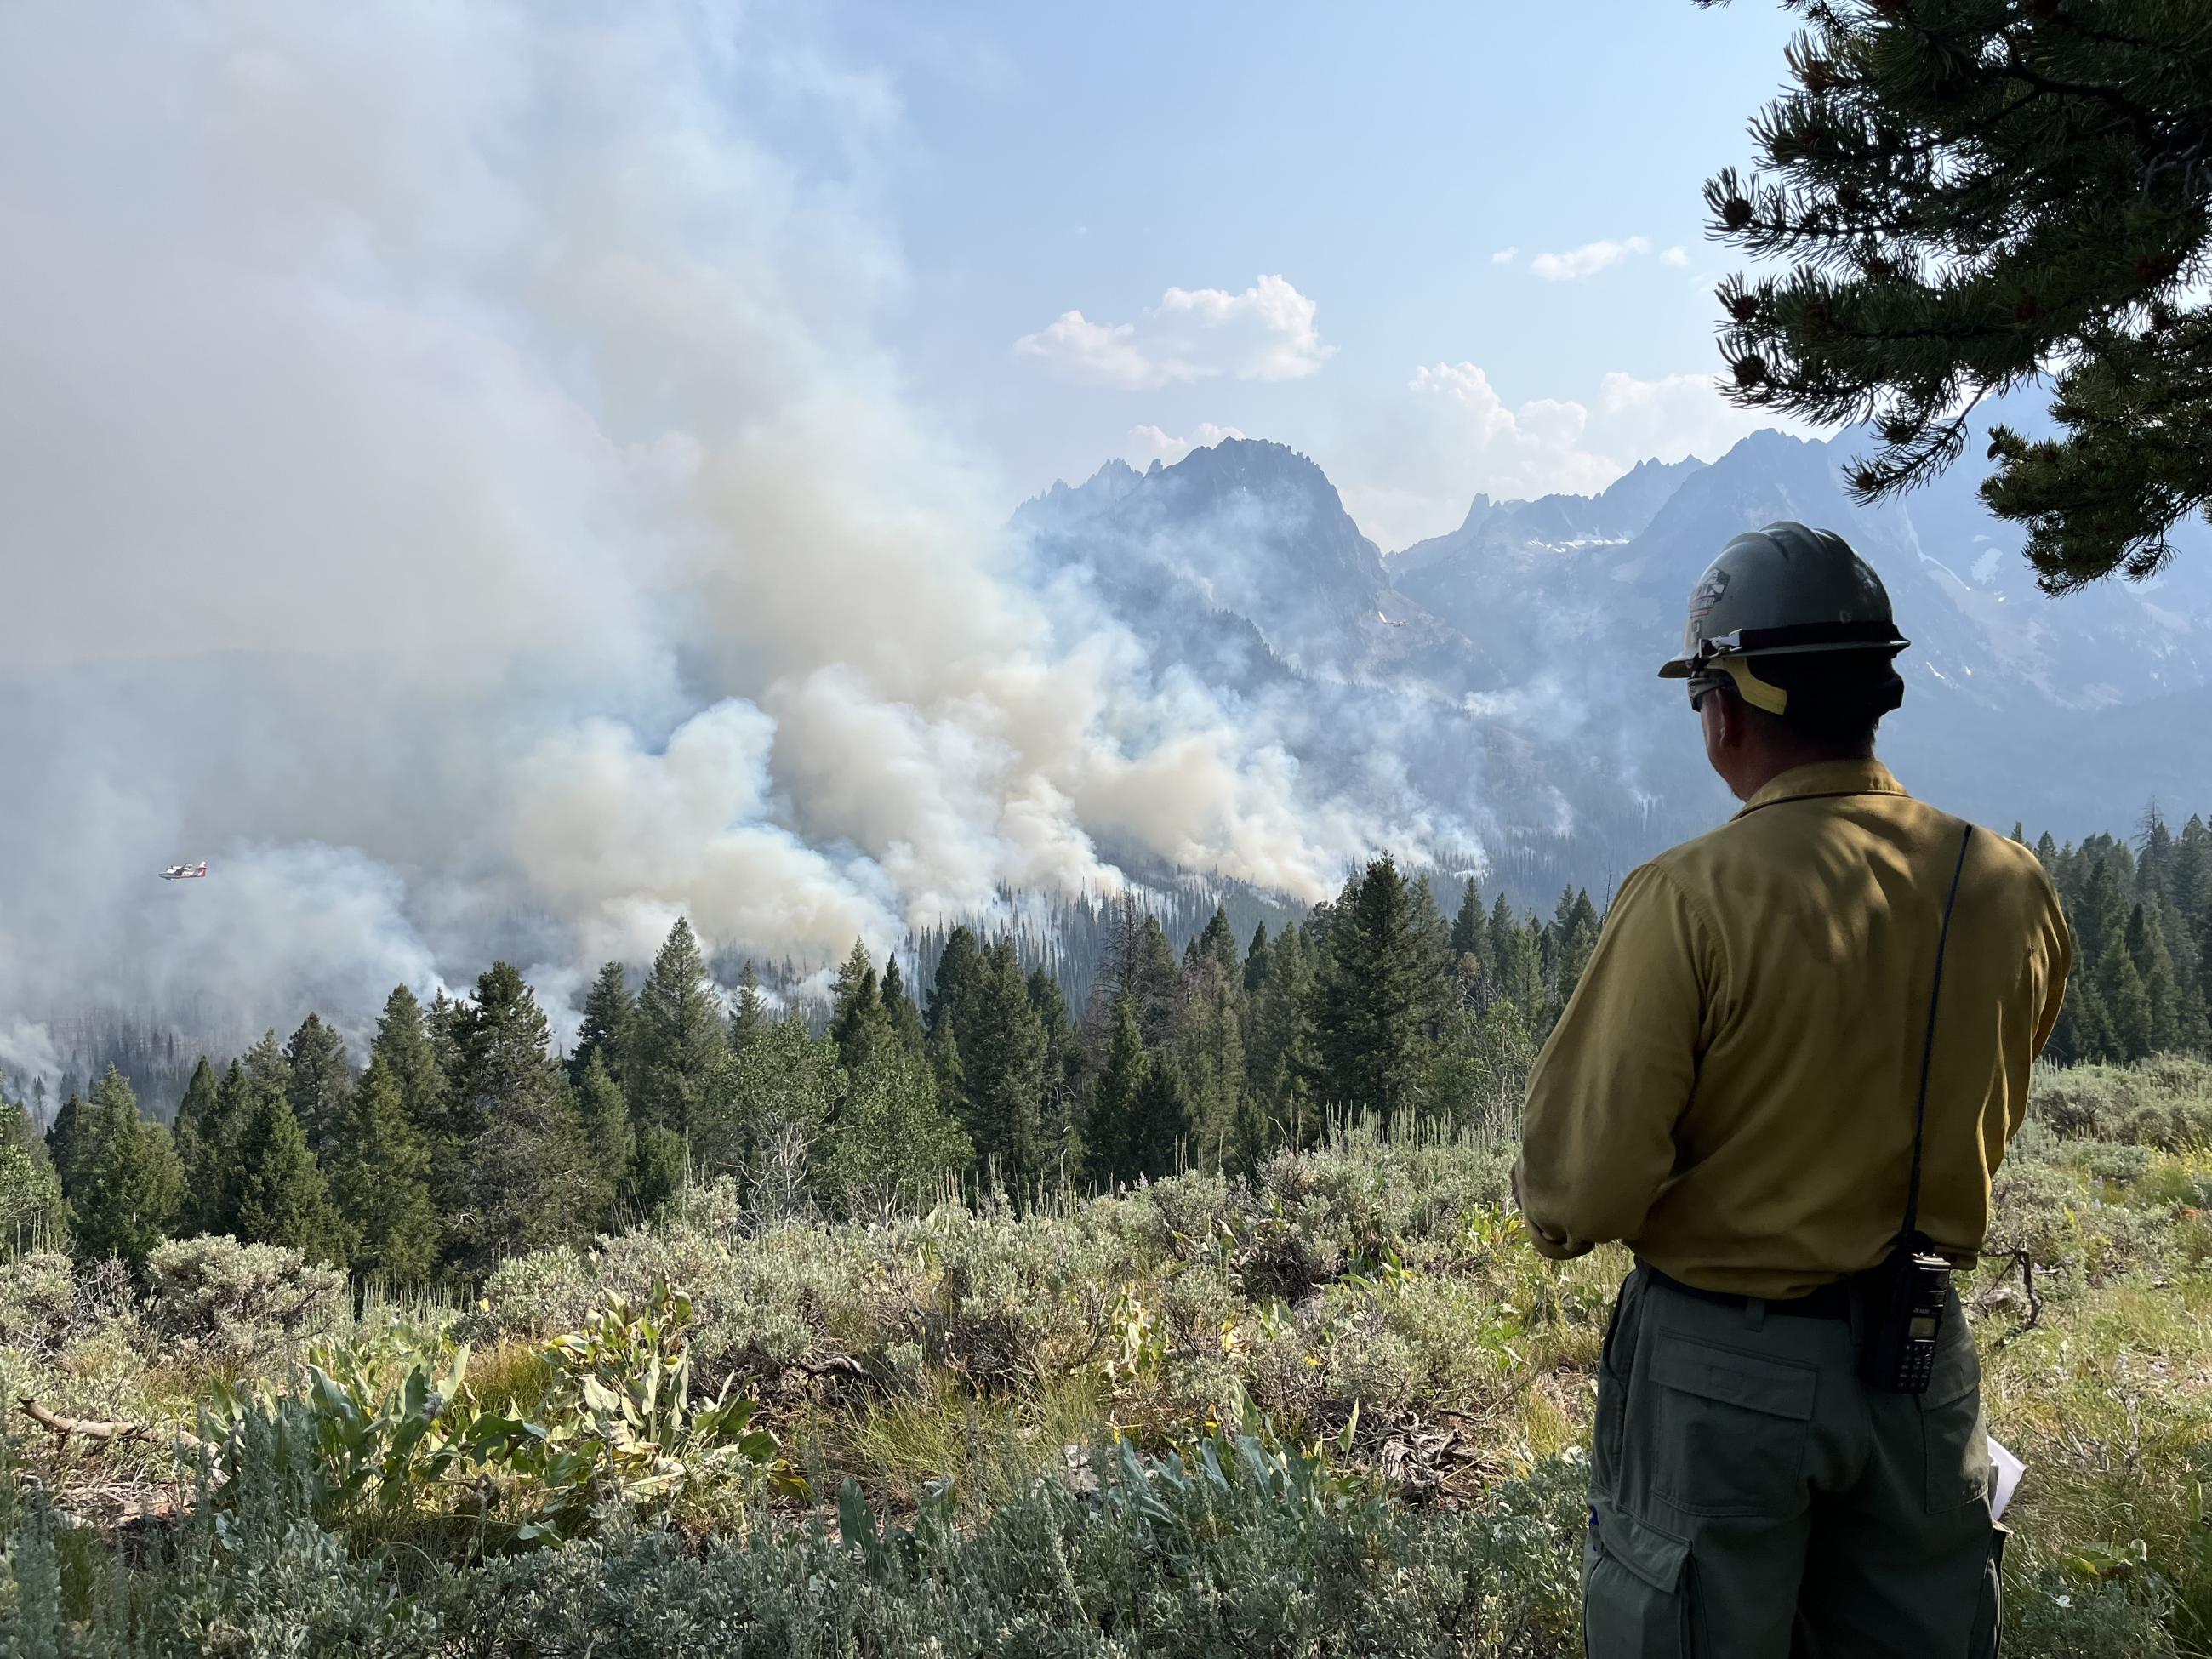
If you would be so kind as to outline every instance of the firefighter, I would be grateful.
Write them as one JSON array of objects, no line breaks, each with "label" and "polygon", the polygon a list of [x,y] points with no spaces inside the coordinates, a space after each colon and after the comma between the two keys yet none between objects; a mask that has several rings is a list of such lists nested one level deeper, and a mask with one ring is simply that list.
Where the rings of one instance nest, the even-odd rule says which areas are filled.
[{"label": "firefighter", "polygon": [[1948,1278],[1984,1241],[1994,1172],[2025,1111],[2031,1066],[2057,1018],[2073,947],[2052,884],[2028,849],[1914,799],[1874,756],[1875,726],[1904,696],[1893,659],[1905,647],[1878,576],[1838,534],[1781,522],[1730,541],[1693,588],[1681,651],[1659,673],[1685,682],[1711,766],[1744,805],[1726,825],[1644,864],[1621,884],[1583,977],[1532,1072],[1516,1188],[1532,1244],[1554,1260],[1623,1240],[1637,1262],[1620,1288],[1601,1348],[1584,1565],[1585,1639],[1592,1659],[1680,1655],[1987,1659],[1996,1649],[2002,1528],[1994,1522],[1977,1352]]}]

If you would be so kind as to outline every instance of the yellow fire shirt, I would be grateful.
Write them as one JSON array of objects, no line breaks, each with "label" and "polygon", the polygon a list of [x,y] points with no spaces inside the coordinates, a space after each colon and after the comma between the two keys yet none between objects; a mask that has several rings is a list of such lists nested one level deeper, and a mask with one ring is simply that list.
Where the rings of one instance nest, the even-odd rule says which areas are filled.
[{"label": "yellow fire shirt", "polygon": [[[1878,762],[1828,762],[1790,770],[1765,787],[1730,823],[1637,869],[1620,889],[1584,975],[1532,1072],[1516,1187],[1535,1248],[1560,1259],[1620,1239],[1658,1269],[1695,1285],[1778,1299],[1879,1262],[1898,1236],[1906,1204],[1914,1120],[1944,908],[1966,825],[1910,797]],[[1927,1102],[1918,1229],[1962,1262],[1979,1249],[1988,1227],[1991,1177],[2025,1112],[2030,1069],[2057,1018],[2073,949],[2054,888],[2031,851],[1978,827],[1968,845],[1943,965]]]}]

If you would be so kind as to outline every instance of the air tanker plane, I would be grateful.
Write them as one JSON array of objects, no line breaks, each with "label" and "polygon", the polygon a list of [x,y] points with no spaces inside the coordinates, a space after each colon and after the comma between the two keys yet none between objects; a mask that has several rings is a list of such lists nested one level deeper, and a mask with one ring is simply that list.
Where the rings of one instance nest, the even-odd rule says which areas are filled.
[{"label": "air tanker plane", "polygon": [[161,879],[167,880],[204,878],[208,874],[208,865],[204,860],[196,864],[180,864],[170,866],[158,872]]}]

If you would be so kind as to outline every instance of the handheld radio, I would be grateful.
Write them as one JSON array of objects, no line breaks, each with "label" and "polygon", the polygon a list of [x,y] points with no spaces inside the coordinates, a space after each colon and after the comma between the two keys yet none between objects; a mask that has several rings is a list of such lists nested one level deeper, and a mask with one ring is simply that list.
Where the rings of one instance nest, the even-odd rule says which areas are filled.
[{"label": "handheld radio", "polygon": [[1950,1296],[1952,1265],[1917,1228],[1926,1108],[1945,950],[1973,826],[1968,824],[1962,839],[1939,938],[1917,1107],[1908,1199],[1899,1239],[1884,1261],[1865,1276],[1869,1322],[1862,1355],[1863,1377],[1871,1388],[1917,1395],[1928,1387]]}]

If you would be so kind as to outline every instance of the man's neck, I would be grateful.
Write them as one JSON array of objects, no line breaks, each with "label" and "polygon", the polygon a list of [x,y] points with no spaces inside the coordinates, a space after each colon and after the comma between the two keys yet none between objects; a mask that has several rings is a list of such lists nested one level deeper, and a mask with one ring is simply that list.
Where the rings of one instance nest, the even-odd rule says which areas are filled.
[{"label": "man's neck", "polygon": [[1827,745],[1804,744],[1769,743],[1743,755],[1738,768],[1726,781],[1739,800],[1748,802],[1776,778],[1802,767],[1833,761],[1869,761],[1874,757],[1872,744]]}]

